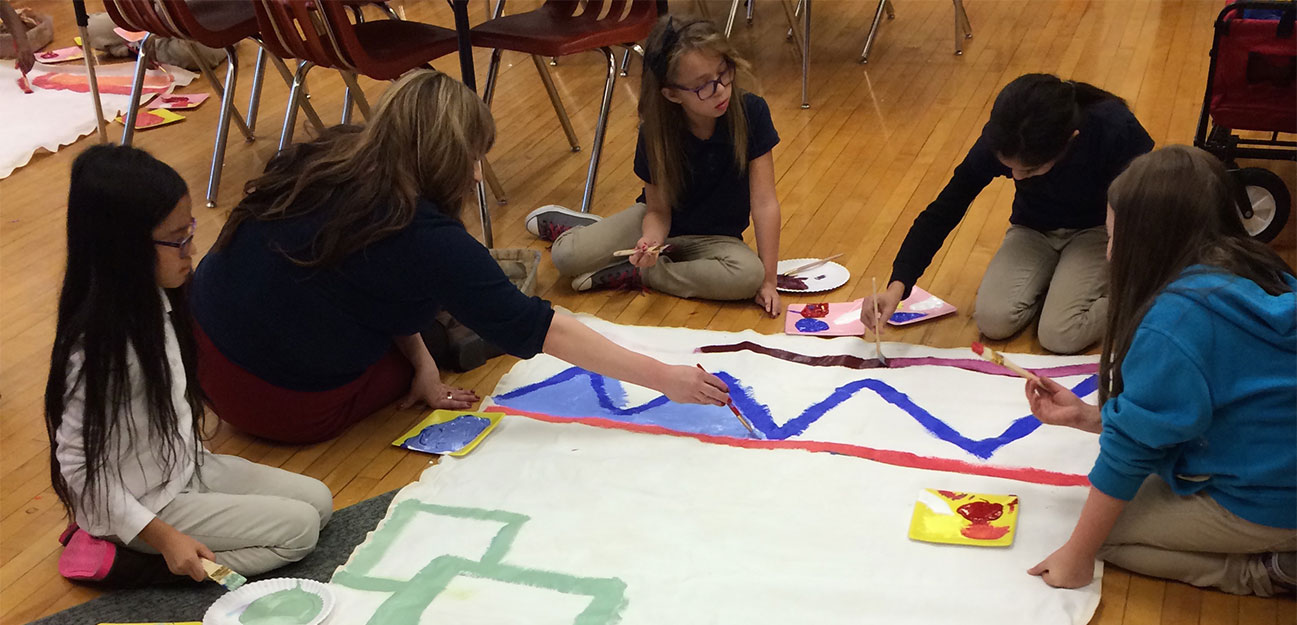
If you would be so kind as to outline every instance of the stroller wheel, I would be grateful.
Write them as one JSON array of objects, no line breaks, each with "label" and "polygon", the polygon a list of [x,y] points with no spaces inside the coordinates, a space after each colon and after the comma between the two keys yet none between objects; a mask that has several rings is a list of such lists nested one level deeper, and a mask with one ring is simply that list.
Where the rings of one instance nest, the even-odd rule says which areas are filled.
[{"label": "stroller wheel", "polygon": [[1291,208],[1291,196],[1282,179],[1276,174],[1266,169],[1258,168],[1245,168],[1233,171],[1246,197],[1249,206],[1239,206],[1244,226],[1250,236],[1262,242],[1272,241],[1283,229],[1289,217]]}]

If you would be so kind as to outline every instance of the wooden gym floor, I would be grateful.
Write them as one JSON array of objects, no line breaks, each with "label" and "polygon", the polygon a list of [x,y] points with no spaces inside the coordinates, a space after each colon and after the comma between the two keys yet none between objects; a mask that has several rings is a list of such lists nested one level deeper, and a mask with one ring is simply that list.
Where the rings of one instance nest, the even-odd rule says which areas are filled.
[{"label": "wooden gym floor", "polygon": [[[1021,73],[1042,71],[1093,83],[1124,96],[1159,145],[1191,142],[1202,97],[1218,0],[967,0],[974,33],[961,58],[952,55],[952,4],[943,0],[898,0],[896,20],[884,22],[869,65],[856,64],[876,4],[868,0],[814,0],[812,46],[812,109],[800,110],[800,62],[785,35],[784,13],[773,0],[759,0],[754,26],[737,23],[733,38],[752,62],[782,139],[774,154],[783,219],[782,258],[843,253],[853,281],[833,297],[846,300],[868,294],[871,277],[887,280],[892,258],[915,215],[933,199],[978,134],[998,89]],[[22,623],[92,599],[98,592],[63,581],[55,570],[64,515],[48,484],[48,443],[42,421],[42,400],[64,254],[64,199],[71,160],[94,140],[88,137],[54,154],[41,154],[0,184],[0,496],[0,624]],[[582,143],[582,152],[571,153],[529,59],[507,52],[494,107],[500,134],[490,158],[507,191],[508,205],[493,204],[496,246],[547,249],[523,230],[522,215],[542,204],[579,205],[604,73],[597,54],[562,59],[552,71]],[[420,410],[386,409],[332,442],[303,447],[280,446],[249,438],[227,427],[217,429],[210,448],[317,477],[331,486],[338,508],[407,484],[427,465],[428,457],[390,447],[390,441],[421,418]],[[180,170],[194,194],[198,250],[208,249],[246,180],[257,173],[274,151],[287,90],[273,74],[266,81],[257,141],[248,144],[232,131],[219,206],[208,210],[202,203],[218,106],[215,99],[188,115],[186,122],[137,134],[136,143]],[[1239,597],[1134,575],[1109,567],[1095,625],[1276,625],[1297,623],[1294,601]],[[970,315],[979,278],[1006,229],[1013,186],[1000,179],[981,195],[919,284],[961,308],[956,317],[890,332],[886,339],[946,347],[965,345],[979,337]],[[780,333],[783,321],[763,318],[749,303],[723,304],[620,292],[576,295],[545,259],[539,278],[541,293],[556,304],[621,323]],[[640,190],[632,169],[639,63],[617,84],[594,210],[604,216],[629,206]],[[313,103],[329,123],[338,119],[342,89],[336,74],[316,70],[310,79]],[[449,381],[487,395],[516,360],[505,356]],[[56,18],[55,48],[70,45],[75,32],[70,4],[50,0],[18,0]],[[444,2],[405,0],[410,19],[450,24]],[[1030,330],[994,347],[1021,352],[1042,351]],[[239,107],[247,100],[252,51],[245,45]],[[1291,264],[1295,258],[1291,225],[1277,244]],[[1296,189],[1297,177],[1291,164],[1272,165]],[[695,0],[672,0],[674,12],[696,12]],[[372,102],[385,85],[361,79]],[[721,20],[730,3],[711,0],[710,11]],[[480,233],[474,208],[465,211],[469,232]],[[453,55],[433,64],[458,75]],[[472,2],[473,22],[484,19],[484,2]],[[484,82],[487,53],[477,52],[478,75]],[[511,11],[531,8],[538,0],[514,0]],[[208,90],[199,80],[184,91]]]}]

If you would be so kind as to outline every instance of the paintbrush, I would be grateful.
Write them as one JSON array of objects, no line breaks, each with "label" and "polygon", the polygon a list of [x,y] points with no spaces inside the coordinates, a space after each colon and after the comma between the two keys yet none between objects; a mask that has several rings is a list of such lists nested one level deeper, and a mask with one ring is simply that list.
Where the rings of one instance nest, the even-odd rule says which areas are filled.
[{"label": "paintbrush", "polygon": [[[751,436],[763,438],[740,412],[733,402],[732,398],[727,396],[727,406],[734,414],[739,421],[747,430]],[[702,366],[701,364],[696,363],[696,366],[705,373],[709,373]]]},{"label": "paintbrush", "polygon": [[971,344],[971,349],[983,359],[1006,368],[1018,375],[1026,379],[1039,382],[1039,376],[1010,361],[1000,353],[976,341]]},{"label": "paintbrush", "polygon": [[[658,254],[666,252],[671,246],[668,244],[664,244],[658,245],[646,249],[645,252],[654,253],[658,253]],[[626,257],[632,255],[641,250],[633,249],[626,249],[613,252],[613,257]]]},{"label": "paintbrush", "polygon": [[[19,88],[26,94],[30,94],[34,93],[28,76],[28,72],[21,67],[21,59],[15,58],[15,69],[19,69],[21,73],[21,77],[16,81]],[[17,42],[13,42],[15,57],[20,56]]]},{"label": "paintbrush", "polygon": [[209,579],[223,586],[228,590],[235,590],[247,582],[246,578],[229,568],[206,559],[201,559],[202,565],[207,574]]},{"label": "paintbrush", "polygon": [[786,272],[783,272],[778,275],[789,276],[793,276],[801,272],[821,266],[844,255],[846,253],[839,253],[828,257],[804,264]]},{"label": "paintbrush", "polygon": [[878,304],[876,278],[871,278],[872,290],[872,298],[874,317],[874,335],[876,347],[877,359],[884,367],[889,367],[888,362],[881,350],[881,316]]}]

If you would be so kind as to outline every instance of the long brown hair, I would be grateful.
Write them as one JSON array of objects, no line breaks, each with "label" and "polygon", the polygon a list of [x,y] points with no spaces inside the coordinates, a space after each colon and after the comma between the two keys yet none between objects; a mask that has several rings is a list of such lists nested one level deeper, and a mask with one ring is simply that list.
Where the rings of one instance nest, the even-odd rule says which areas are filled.
[{"label": "long brown hair", "polygon": [[1122,392],[1121,364],[1131,345],[1136,330],[1158,294],[1192,265],[1206,265],[1213,271],[1232,274],[1252,281],[1273,296],[1290,290],[1283,277],[1294,272],[1271,248],[1250,238],[1243,227],[1237,207],[1235,183],[1219,160],[1201,149],[1185,146],[1169,146],[1136,158],[1108,189],[1108,201],[1114,217],[1109,268],[1109,303],[1108,326],[1101,353],[1099,390],[1101,402]]},{"label": "long brown hair", "polygon": [[662,92],[663,88],[671,86],[679,58],[689,51],[701,51],[721,56],[734,66],[734,81],[731,85],[731,104],[723,117],[733,143],[735,164],[740,174],[747,172],[747,120],[743,105],[741,79],[750,77],[750,65],[712,21],[697,19],[680,19],[668,16],[659,20],[648,39],[638,107],[652,180],[669,207],[673,207],[684,185],[683,153],[682,140],[688,129],[684,112],[681,106],[666,99]]},{"label": "long brown hair", "polygon": [[233,210],[214,247],[223,248],[246,219],[265,221],[290,219],[326,210],[327,215],[306,250],[281,250],[295,264],[310,267],[334,266],[347,256],[410,225],[419,199],[430,200],[444,213],[456,218],[473,186],[474,165],[491,148],[495,134],[494,122],[484,101],[458,81],[434,69],[409,72],[386,90],[365,127],[335,127],[311,142],[290,147],[271,160],[264,175],[247,183],[245,199]]}]

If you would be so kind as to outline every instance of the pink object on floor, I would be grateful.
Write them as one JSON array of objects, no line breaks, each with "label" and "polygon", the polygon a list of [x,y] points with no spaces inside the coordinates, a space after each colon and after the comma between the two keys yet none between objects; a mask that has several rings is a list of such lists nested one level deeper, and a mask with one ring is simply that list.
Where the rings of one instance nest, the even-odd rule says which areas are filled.
[{"label": "pink object on floor", "polygon": [[[116,558],[117,546],[112,542],[94,537],[74,526],[70,526],[71,536],[66,540],[64,550],[59,558],[58,569],[63,577],[70,580],[87,581],[101,581],[108,575]],[[64,541],[67,531],[60,538],[60,542]]]},{"label": "pink object on floor", "polygon": [[[790,304],[787,309],[785,328],[786,334],[795,335],[840,336],[862,336],[866,331],[860,316],[864,298],[848,302],[827,303],[827,314],[820,315],[821,310],[808,311],[809,316],[802,313],[807,306],[816,307],[825,304]],[[814,319],[820,323],[806,322],[805,319]]]}]

